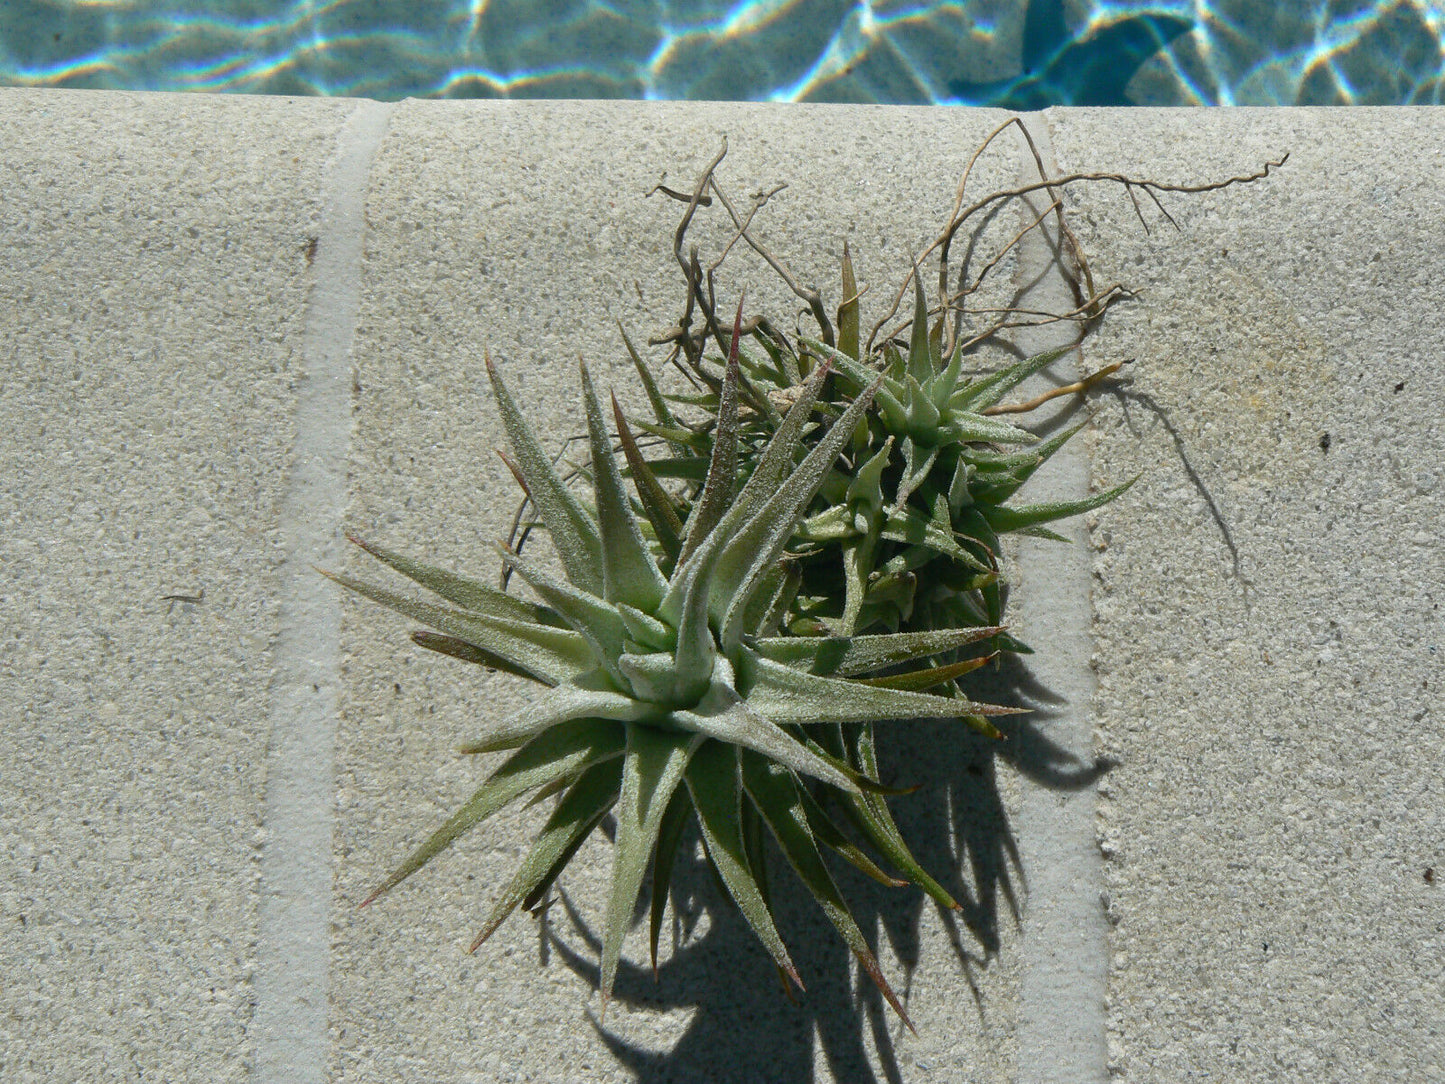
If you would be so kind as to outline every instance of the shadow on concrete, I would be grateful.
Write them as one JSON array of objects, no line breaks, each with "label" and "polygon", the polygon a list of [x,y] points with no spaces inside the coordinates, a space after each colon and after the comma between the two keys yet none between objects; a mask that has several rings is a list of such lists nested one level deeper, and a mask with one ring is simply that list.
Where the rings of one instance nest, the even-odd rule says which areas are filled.
[{"label": "shadow on concrete", "polygon": [[1125,423],[1136,438],[1142,438],[1141,430],[1129,408],[1133,405],[1139,406],[1154,416],[1164,428],[1173,444],[1182,467],[1192,486],[1199,495],[1220,533],[1231,558],[1233,579],[1240,585],[1246,608],[1250,603],[1250,591],[1253,586],[1243,573],[1240,552],[1226,519],[1210,489],[1191,461],[1185,441],[1172,419],[1170,412],[1153,397],[1147,393],[1136,391],[1124,385],[1113,388],[1111,392],[1122,407]]}]

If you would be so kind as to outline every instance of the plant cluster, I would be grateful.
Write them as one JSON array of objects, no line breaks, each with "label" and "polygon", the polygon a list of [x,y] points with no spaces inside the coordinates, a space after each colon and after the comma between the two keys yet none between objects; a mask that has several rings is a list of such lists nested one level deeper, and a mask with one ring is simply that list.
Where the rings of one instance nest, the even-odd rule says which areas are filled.
[{"label": "plant cluster", "polygon": [[[803,984],[772,917],[768,852],[781,854],[902,1019],[908,1020],[828,868],[830,854],[888,885],[914,884],[945,908],[960,906],[914,856],[890,813],[876,755],[884,720],[946,717],[998,737],[990,719],[1017,710],[971,700],[958,681],[1000,653],[1028,650],[1006,632],[1001,537],[1014,531],[1053,537],[1046,524],[1114,500],[1130,482],[1075,502],[1015,504],[1017,491],[1080,427],[1044,438],[1004,419],[1060,394],[1081,391],[1119,366],[1029,402],[1005,407],[1004,398],[1068,348],[981,370],[975,348],[1032,317],[1012,307],[981,330],[964,331],[965,301],[1026,233],[1054,214],[1076,287],[1076,309],[1046,318],[1075,320],[1082,335],[1125,290],[1098,291],[1063,219],[1058,187],[1095,176],[1042,181],[962,207],[929,250],[940,252],[939,303],[931,309],[916,267],[911,270],[912,316],[890,334],[862,336],[859,292],[845,245],[836,334],[816,292],[796,288],[818,322],[817,333],[786,335],[767,319],[719,321],[712,272],[681,251],[692,214],[715,194],[745,240],[792,286],[791,273],[754,238],[713,177],[720,153],[689,198],[674,246],[688,289],[668,360],[694,383],[691,393],[667,394],[624,333],[653,417],[628,419],[613,397],[610,424],[585,366],[580,371],[589,457],[568,482],[541,445],[490,359],[486,362],[531,526],[546,531],[562,574],[522,553],[526,529],[501,551],[503,590],[353,538],[369,553],[435,596],[420,599],[341,574],[338,583],[435,629],[413,635],[419,646],[538,683],[546,691],[463,752],[509,752],[470,798],[366,899],[370,903],[510,801],[556,799],[519,870],[497,900],[472,948],[476,948],[517,908],[538,908],[580,845],[609,816],[614,827],[614,856],[602,943],[601,996],[610,997],[631,913],[651,871],[650,939],[653,965],[677,849],[694,825],[709,867],[789,983]],[[962,226],[995,202],[1040,191],[1050,204],[981,269],[950,284],[948,247]],[[1171,186],[1105,177],[1153,196]],[[514,573],[535,596],[527,600],[504,589]]]}]

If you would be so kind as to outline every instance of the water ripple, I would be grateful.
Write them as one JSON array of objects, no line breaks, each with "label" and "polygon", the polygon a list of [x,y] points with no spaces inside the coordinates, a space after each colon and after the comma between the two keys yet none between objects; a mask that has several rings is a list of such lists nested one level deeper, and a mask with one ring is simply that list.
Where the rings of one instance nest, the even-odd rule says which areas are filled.
[{"label": "water ripple", "polygon": [[731,4],[710,0],[451,0],[423,5],[407,0],[225,0],[161,3],[142,0],[7,0],[0,8],[0,85],[363,96],[392,101],[406,97],[546,97],[816,101],[907,104],[962,103],[1025,109],[1057,104],[1140,105],[1404,104],[1441,102],[1445,0],[1182,0],[1148,3],[1125,0],[964,0],[941,3],[870,0],[763,0]]}]

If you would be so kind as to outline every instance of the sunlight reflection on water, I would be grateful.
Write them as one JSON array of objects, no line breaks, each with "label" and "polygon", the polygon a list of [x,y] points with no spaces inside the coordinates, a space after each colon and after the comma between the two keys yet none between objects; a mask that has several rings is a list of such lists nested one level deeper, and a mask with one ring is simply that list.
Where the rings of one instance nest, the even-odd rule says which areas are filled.
[{"label": "sunlight reflection on water", "polygon": [[207,2],[141,3],[134,0],[9,0],[0,10],[0,85],[364,96],[392,100],[408,97],[553,97],[868,102],[897,104],[964,103],[1027,109],[1056,104],[1120,105],[1439,104],[1445,8],[1432,0],[1207,0],[1143,3],[1120,0],[967,0],[949,3],[907,3],[900,0],[762,0],[732,4],[706,0],[473,0],[420,5],[404,0],[211,0]]}]

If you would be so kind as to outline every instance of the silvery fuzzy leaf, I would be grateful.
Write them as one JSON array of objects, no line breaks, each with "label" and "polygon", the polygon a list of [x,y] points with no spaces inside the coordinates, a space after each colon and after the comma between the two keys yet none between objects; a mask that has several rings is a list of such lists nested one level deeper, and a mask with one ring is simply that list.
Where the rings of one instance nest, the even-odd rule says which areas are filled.
[{"label": "silvery fuzzy leaf", "polygon": [[742,524],[757,514],[777,488],[796,467],[797,453],[820,389],[830,370],[824,362],[804,384],[796,400],[758,458],[750,476],[733,505],[718,524],[717,535],[722,542],[730,539]]},{"label": "silvery fuzzy leaf", "polygon": [[658,713],[657,708],[614,690],[601,670],[567,681],[528,700],[526,705],[485,737],[462,747],[462,751],[469,754],[495,751],[519,746],[558,724],[588,718],[624,722],[636,722],[655,717]]},{"label": "silvery fuzzy leaf", "polygon": [[615,812],[616,830],[613,852],[613,869],[604,926],[600,990],[603,1009],[610,998],[623,942],[646,870],[654,851],[663,816],[682,777],[688,761],[705,739],[699,735],[682,734],[634,724],[628,725],[620,793]]},{"label": "silvery fuzzy leaf", "polygon": [[1027,444],[1036,440],[1033,434],[1020,428],[985,415],[954,410],[940,423],[948,442],[956,444],[975,442],[984,442],[996,444]]},{"label": "silvery fuzzy leaf", "polygon": [[789,863],[882,993],[912,1031],[913,1026],[900,1002],[884,978],[872,950],[853,918],[818,852],[802,803],[796,781],[780,766],[744,752],[740,757],[743,786],[765,820]]},{"label": "silvery fuzzy leaf", "polygon": [[658,976],[658,951],[661,928],[668,895],[672,885],[672,873],[681,839],[693,817],[693,804],[685,790],[679,789],[674,791],[662,819],[654,852],[649,923],[649,956],[655,981]]},{"label": "silvery fuzzy leaf", "polygon": [[1125,483],[1089,497],[1071,501],[1048,502],[1015,507],[998,507],[980,506],[979,511],[992,529],[1000,533],[1022,530],[1076,515],[1095,509],[1111,501],[1126,491],[1137,481],[1137,477]]},{"label": "silvery fuzzy leaf", "polygon": [[435,594],[467,610],[507,619],[533,622],[561,627],[562,623],[558,616],[547,608],[515,597],[491,586],[424,563],[376,544],[365,541],[348,531],[347,539],[371,555]]},{"label": "silvery fuzzy leaf", "polygon": [[838,326],[838,350],[851,357],[857,358],[860,352],[860,311],[859,294],[848,244],[845,239],[841,267],[841,291],[842,297],[837,314]]},{"label": "silvery fuzzy leaf", "polygon": [[[992,571],[988,566],[959,543],[948,523],[940,522],[936,516],[927,516],[915,507],[892,508],[882,531],[883,537],[910,545],[927,547],[979,571]],[[962,525],[954,521],[955,526]]]},{"label": "silvery fuzzy leaf", "polygon": [[855,470],[847,488],[845,501],[852,508],[861,507],[870,521],[881,512],[884,502],[882,490],[882,474],[888,464],[895,438],[890,433],[881,447]]},{"label": "silvery fuzzy leaf", "polygon": [[837,503],[800,521],[794,533],[794,541],[805,543],[821,543],[846,540],[858,537],[861,533],[857,522],[858,516],[846,503]]},{"label": "silvery fuzzy leaf", "polygon": [[323,570],[323,574],[342,586],[406,616],[502,657],[548,684],[555,685],[593,669],[599,661],[585,639],[572,630],[489,616],[474,612],[458,610],[402,595],[343,574],[330,573]]},{"label": "silvery fuzzy leaf", "polygon": [[1089,423],[1085,421],[1063,430],[1049,439],[1013,456],[1000,456],[992,463],[988,464],[989,468],[1006,474],[1006,481],[989,485],[983,489],[981,496],[990,503],[1001,504],[1014,494],[1029,478],[1071,438]]},{"label": "silvery fuzzy leaf", "polygon": [[1066,543],[1070,541],[1066,536],[1041,526],[1033,526],[1020,529],[1017,533],[1027,536],[1055,542]]},{"label": "silvery fuzzy leaf", "polygon": [[1070,353],[1075,347],[1071,345],[1041,353],[1010,366],[994,374],[970,382],[956,392],[951,402],[952,410],[960,412],[978,412],[995,405],[1010,391],[1030,376]]},{"label": "silvery fuzzy leaf", "polygon": [[767,580],[764,584],[764,590],[754,595],[754,605],[759,607],[757,620],[749,614],[748,624],[762,636],[774,636],[794,604],[802,582],[802,572],[797,562],[785,559],[774,566],[774,570],[781,570],[776,589],[770,596],[766,593]]},{"label": "silvery fuzzy leaf", "polygon": [[553,683],[501,656],[456,637],[424,630],[417,630],[409,634],[412,642],[423,648],[475,665],[507,673],[549,686]]},{"label": "silvery fuzzy leaf", "polygon": [[635,643],[646,646],[649,650],[671,652],[676,649],[676,631],[649,614],[624,604],[618,604],[617,611],[629,636]]},{"label": "silvery fuzzy leaf", "polygon": [[643,456],[631,432],[617,399],[613,395],[612,402],[618,434],[639,499],[657,540],[669,565],[674,566],[680,554],[683,525],[672,497],[661,485],[652,467]]},{"label": "silvery fuzzy leaf", "polygon": [[851,841],[833,821],[824,808],[805,787],[799,787],[797,791],[811,832],[817,841],[837,853],[862,873],[879,883],[889,887],[903,887],[909,882],[891,876],[881,869],[864,851]]},{"label": "silvery fuzzy leaf", "polygon": [[705,475],[707,460],[702,450],[702,439],[698,433],[681,428],[660,426],[639,419],[634,421],[637,428],[652,436],[659,437],[675,447],[677,457],[670,459],[653,460],[653,467],[661,477],[680,477],[701,482]]},{"label": "silvery fuzzy leaf", "polygon": [[939,446],[931,445],[921,451],[915,441],[910,437],[905,437],[901,445],[904,458],[904,472],[899,482],[893,505],[895,512],[903,509],[914,490],[926,480],[939,456]]},{"label": "silvery fuzzy leaf", "polygon": [[[618,328],[630,358],[638,374],[655,415],[657,425],[681,432],[686,432],[673,415],[650,372],[619,321]],[[683,451],[684,446],[675,444],[674,451]]]},{"label": "silvery fuzzy leaf", "polygon": [[932,694],[874,687],[836,678],[812,674],[755,656],[742,680],[748,685],[747,702],[751,710],[764,714],[776,724],[806,726],[824,723],[844,723],[931,718],[1017,714],[1025,710],[971,702]]},{"label": "silvery fuzzy leaf", "polygon": [[[683,728],[732,745],[752,750],[795,771],[821,780],[844,791],[853,792],[859,789],[855,781],[826,760],[810,750],[739,696],[730,685],[715,680],[708,692],[694,708],[671,712],[670,719]],[[726,667],[726,659],[719,659],[719,669]]]},{"label": "silvery fuzzy leaf", "polygon": [[710,611],[719,622],[720,643],[724,651],[732,651],[742,636],[741,619],[764,572],[777,560],[815,493],[870,404],[879,381],[863,391],[766,502],[728,541],[719,559],[719,570],[710,588]]},{"label": "silvery fuzzy leaf", "polygon": [[601,544],[596,521],[561,479],[533,434],[529,425],[489,357],[486,363],[503,423],[508,435],[516,465],[528,494],[549,532],[569,579],[579,587],[597,596],[603,592]]},{"label": "silvery fuzzy leaf", "polygon": [[951,517],[956,516],[963,507],[974,502],[970,487],[970,482],[974,469],[965,456],[960,455],[956,460],[947,495],[947,499]]},{"label": "silvery fuzzy leaf", "polygon": [[941,655],[989,638],[1003,631],[1000,627],[968,627],[919,632],[863,635],[851,637],[785,637],[763,638],[750,641],[750,646],[761,656],[783,665],[817,674],[841,677],[855,676],[890,667],[922,657]]},{"label": "silvery fuzzy leaf", "polygon": [[740,376],[737,353],[742,307],[740,300],[716,416],[716,430],[707,474],[702,492],[695,503],[688,519],[680,560],[683,564],[702,545],[730,504],[737,477],[738,422],[738,387]]},{"label": "silvery fuzzy leaf", "polygon": [[591,765],[622,754],[624,743],[623,729],[612,722],[587,719],[560,724],[529,742],[510,756],[458,810],[361,902],[366,906],[421,868],[472,828],[523,794],[576,774]]},{"label": "silvery fuzzy leaf", "polygon": [[[680,686],[674,656],[669,653],[654,652],[650,653],[625,653],[618,659],[618,667],[635,697],[653,704],[668,706],[691,699],[684,694],[689,690]],[[704,688],[707,677],[703,676]]]},{"label": "silvery fuzzy leaf", "polygon": [[[864,791],[860,795],[843,797],[844,808],[856,826],[893,866],[942,906],[952,911],[962,911],[962,906],[922,866],[904,840],[882,796]],[[876,776],[878,772],[872,727],[855,728],[849,743],[852,757],[863,772]]]},{"label": "silvery fuzzy leaf", "polygon": [[742,828],[743,818],[739,809],[740,785],[737,776],[736,749],[720,742],[707,742],[694,756],[686,771],[686,782],[694,804],[708,856],[729,895],[737,904],[747,922],[784,974],[802,990],[803,984],[772,919],[771,910],[762,887],[753,874],[744,842]]},{"label": "silvery fuzzy leaf", "polygon": [[587,367],[583,364],[581,368],[585,410],[588,428],[603,577],[603,598],[612,603],[623,603],[645,610],[653,610],[662,598],[666,584],[642,536],[625,491],[602,415],[601,407]]},{"label": "silvery fuzzy leaf", "polygon": [[534,591],[571,626],[574,631],[585,639],[596,655],[598,663],[617,679],[616,659],[625,649],[627,628],[616,608],[600,598],[565,580],[558,579],[518,553],[499,544],[495,548],[506,563],[519,574]]},{"label": "silvery fuzzy leaf", "polygon": [[617,800],[621,786],[622,758],[613,758],[589,768],[572,784],[533,843],[528,855],[499,900],[494,905],[481,930],[469,948],[472,953],[483,944],[517,906],[549,881]]},{"label": "silvery fuzzy leaf", "polygon": [[922,286],[920,270],[915,266],[912,278],[915,292],[915,309],[912,323],[908,367],[908,375],[921,386],[936,374],[936,367],[930,346],[927,316],[928,310]]},{"label": "silvery fuzzy leaf", "polygon": [[878,677],[853,679],[860,683],[884,688],[920,691],[951,683],[958,678],[987,664],[995,656],[991,655],[905,673]]},{"label": "silvery fuzzy leaf", "polygon": [[941,414],[919,381],[910,372],[903,386],[904,401],[907,417],[906,433],[920,440],[927,437],[932,444],[932,436],[939,426]]},{"label": "silvery fuzzy leaf", "polygon": [[963,343],[959,341],[946,368],[926,385],[929,398],[940,413],[947,411],[953,394],[958,388],[962,377],[963,355]]}]

